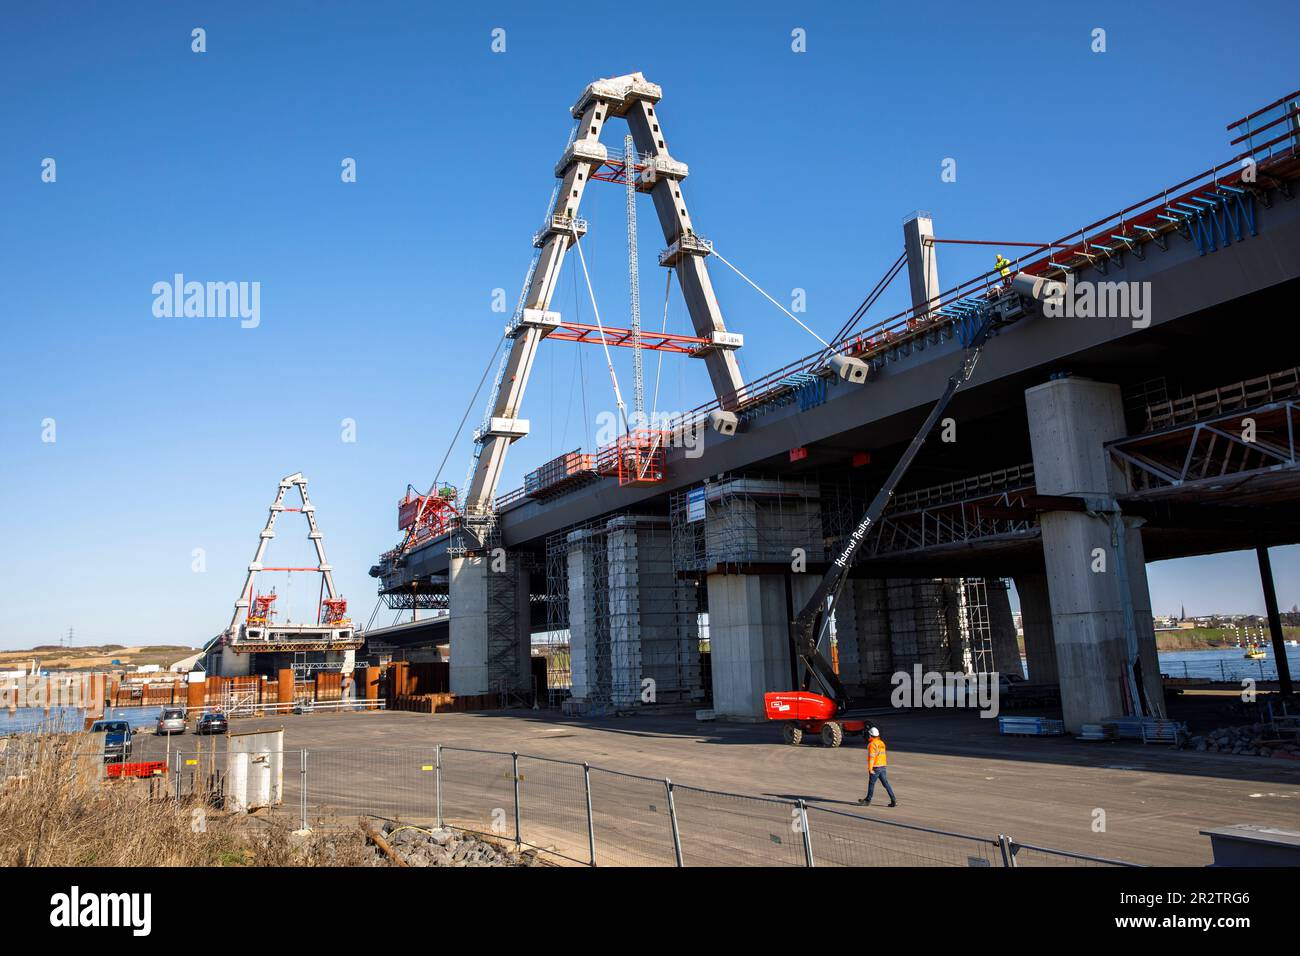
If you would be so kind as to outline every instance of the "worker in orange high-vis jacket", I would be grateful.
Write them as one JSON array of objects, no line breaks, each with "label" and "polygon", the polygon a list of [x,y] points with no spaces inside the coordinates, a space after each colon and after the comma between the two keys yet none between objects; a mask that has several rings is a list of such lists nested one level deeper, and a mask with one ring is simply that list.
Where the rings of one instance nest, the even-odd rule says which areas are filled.
[{"label": "worker in orange high-vis jacket", "polygon": [[887,763],[886,746],[877,727],[871,726],[869,730],[868,743],[868,769],[869,775],[867,793],[858,803],[864,805],[870,805],[877,780],[882,784],[890,799],[889,807],[897,807],[897,800],[888,780],[886,767]]}]

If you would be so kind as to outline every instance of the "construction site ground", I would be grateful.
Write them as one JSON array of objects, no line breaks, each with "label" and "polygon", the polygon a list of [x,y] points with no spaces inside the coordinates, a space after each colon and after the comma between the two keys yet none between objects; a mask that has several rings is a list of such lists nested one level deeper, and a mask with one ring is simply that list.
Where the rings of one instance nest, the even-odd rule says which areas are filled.
[{"label": "construction site ground", "polygon": [[[998,736],[995,720],[949,711],[912,712],[878,720],[889,746],[889,775],[901,805],[890,810],[880,789],[870,809],[855,804],[865,789],[865,745],[861,737],[846,737],[845,746],[833,750],[808,742],[796,747],[781,743],[779,724],[700,722],[687,713],[567,720],[553,711],[506,711],[431,715],[381,711],[233,720],[233,732],[283,724],[286,750],[355,750],[451,746],[532,754],[654,777],[669,777],[677,784],[751,795],[791,798],[899,822],[982,836],[1010,835],[1018,841],[1151,865],[1200,866],[1211,862],[1209,841],[1199,830],[1241,822],[1300,827],[1300,761],[1175,750],[1171,746],[1125,741],[1088,743],[1068,738],[1027,738]],[[374,779],[365,761],[330,760],[331,788],[358,807],[384,783]],[[164,749],[166,740],[139,734],[136,753]],[[172,737],[171,749],[191,750],[195,737]],[[1094,832],[1098,809],[1105,811],[1105,832]],[[286,763],[286,784],[297,767]]]}]

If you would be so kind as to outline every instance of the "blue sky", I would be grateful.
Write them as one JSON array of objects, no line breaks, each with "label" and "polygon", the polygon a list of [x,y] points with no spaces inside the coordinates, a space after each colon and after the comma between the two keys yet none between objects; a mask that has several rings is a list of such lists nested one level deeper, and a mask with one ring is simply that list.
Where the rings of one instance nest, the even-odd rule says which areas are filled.
[{"label": "blue sky", "polygon": [[[0,647],[53,642],[71,626],[80,642],[200,642],[223,628],[279,477],[305,472],[341,590],[364,621],[375,601],[368,565],[396,540],[395,503],[408,483],[429,484],[506,320],[490,308],[497,287],[513,307],[569,127],[568,107],[589,80],[639,69],[666,89],[660,113],[672,153],[692,166],[685,190],[698,230],[779,300],[805,288],[811,327],[832,333],[901,251],[901,220],[915,208],[932,211],[939,234],[1047,241],[1228,157],[1224,124],[1295,87],[1294,46],[1284,31],[1262,29],[1277,7],[1242,5],[1100,3],[1086,10],[1011,4],[708,4],[656,19],[658,8],[598,9],[579,17],[542,4],[137,3],[5,5],[0,12],[0,266],[5,293],[0,472]],[[503,491],[548,457],[591,442],[596,413],[613,407],[600,349],[556,343],[543,348],[524,406],[534,432],[511,453]],[[1262,607],[1252,554],[1151,566],[1156,611],[1258,610]],[[713,272],[728,324],[747,335],[741,368],[756,377],[817,344],[730,274]],[[622,189],[593,183],[582,209],[593,227],[584,245],[605,322],[627,324]],[[178,273],[191,279],[261,283],[261,321],[154,317],[152,286]],[[702,366],[670,355],[664,362],[660,409],[692,408],[708,396]],[[940,263],[945,287],[986,269],[992,250],[946,246]],[[305,528],[288,519],[267,560],[288,564],[305,555]],[[1281,603],[1300,602],[1295,548],[1274,552]],[[315,581],[275,581],[297,620],[315,612]],[[577,295],[570,260],[555,305],[568,316],[591,321],[589,302]],[[642,269],[646,324],[662,315],[662,275]],[[662,246],[648,204],[641,205],[643,263]],[[443,479],[461,483],[472,446],[462,434]],[[880,318],[904,306],[901,282],[878,304]],[[688,331],[684,308],[672,301],[668,329]],[[356,159],[358,182],[339,181],[343,158]],[[940,182],[940,162],[957,159],[957,182]],[[207,53],[191,52],[192,28],[207,30]],[[1106,29],[1106,53],[1090,51],[1094,27]],[[40,181],[44,158],[56,159],[57,182]],[[791,51],[793,29],[806,30],[807,53]],[[1004,203],[1010,183],[1034,203]],[[355,420],[356,442],[342,441],[342,420]],[[496,27],[505,29],[505,53],[490,50]],[[54,419],[56,442],[42,442],[43,420]],[[205,550],[206,571],[192,571],[194,548]]]}]

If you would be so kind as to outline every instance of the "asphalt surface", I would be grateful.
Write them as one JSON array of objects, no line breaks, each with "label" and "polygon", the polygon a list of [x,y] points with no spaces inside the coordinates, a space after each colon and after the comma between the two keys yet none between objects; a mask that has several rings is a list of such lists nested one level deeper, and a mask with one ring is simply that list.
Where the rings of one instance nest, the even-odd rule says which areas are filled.
[{"label": "asphalt surface", "polygon": [[[393,711],[232,720],[232,732],[284,727],[286,807],[296,807],[301,799],[298,750],[307,749],[310,814],[327,807],[340,816],[370,812],[405,818],[433,817],[435,746],[521,753],[596,766],[591,778],[600,859],[611,863],[673,863],[662,780],[639,780],[622,774],[672,779],[686,863],[802,862],[801,836],[788,825],[789,806],[695,792],[693,788],[759,797],[808,801],[815,855],[853,864],[891,863],[998,864],[997,852],[978,844],[867,825],[825,810],[988,838],[1006,834],[1021,842],[1146,864],[1202,866],[1212,861],[1209,843],[1198,831],[1223,824],[1251,823],[1300,828],[1300,762],[1184,751],[1132,742],[1085,743],[1068,738],[999,737],[995,721],[949,711],[893,715],[878,721],[889,747],[889,775],[901,805],[890,809],[881,791],[869,809],[854,803],[865,791],[865,745],[861,737],[847,737],[841,749],[781,743],[778,725],[698,722],[689,713],[579,720],[562,718],[552,710],[427,715]],[[519,761],[524,838],[584,861],[588,857],[583,767],[527,760]],[[513,834],[513,777],[511,757],[443,751],[444,815],[471,827]],[[139,734],[135,759],[168,747],[165,740]],[[192,750],[196,739],[191,734],[171,739],[171,749]],[[1053,860],[1027,852],[1023,859],[1045,865]]]}]

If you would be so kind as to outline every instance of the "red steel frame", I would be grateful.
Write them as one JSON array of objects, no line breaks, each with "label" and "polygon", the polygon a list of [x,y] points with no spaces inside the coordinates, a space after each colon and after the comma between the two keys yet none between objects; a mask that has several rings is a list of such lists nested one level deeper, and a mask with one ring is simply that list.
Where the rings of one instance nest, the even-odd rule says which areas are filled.
[{"label": "red steel frame", "polygon": [[[626,184],[626,161],[608,159],[590,175],[592,180],[622,184]],[[634,169],[639,172],[646,168],[646,164],[635,164]]]},{"label": "red steel frame", "polygon": [[[643,329],[641,333],[641,347],[646,350],[690,354],[711,343],[707,338],[672,333],[648,331]],[[598,326],[562,321],[556,329],[548,334],[547,339],[577,342],[602,345],[602,329]],[[633,330],[604,326],[603,331],[604,343],[610,346],[634,347]]]}]

